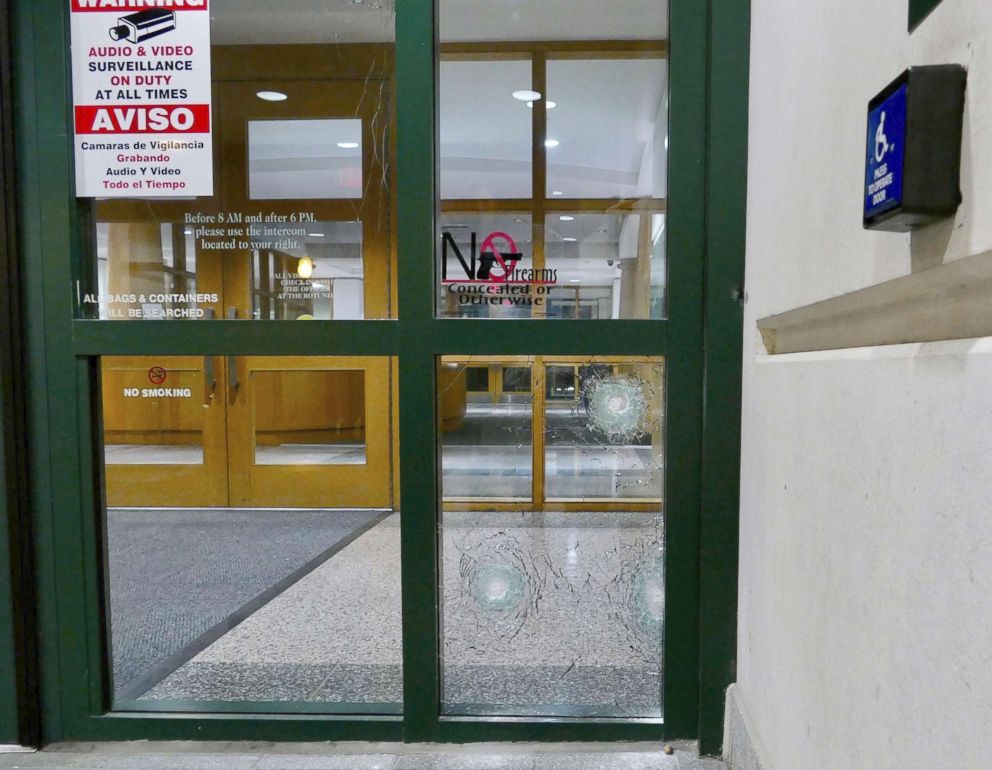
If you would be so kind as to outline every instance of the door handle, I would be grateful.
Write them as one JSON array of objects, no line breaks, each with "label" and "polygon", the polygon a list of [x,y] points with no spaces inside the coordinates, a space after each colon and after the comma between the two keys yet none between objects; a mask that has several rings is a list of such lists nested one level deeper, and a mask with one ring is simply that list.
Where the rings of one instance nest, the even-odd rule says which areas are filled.
[{"label": "door handle", "polygon": [[[206,388],[205,399],[204,403],[208,406],[215,393],[218,384],[217,365],[216,355],[206,355],[204,358],[204,373]],[[216,313],[214,308],[205,308],[205,318],[211,320],[215,318]]]},{"label": "door handle", "polygon": [[218,382],[217,371],[217,357],[213,355],[204,356],[204,367],[207,389],[208,398],[212,396],[216,390]]},{"label": "door handle", "polygon": [[232,394],[237,391],[240,385],[237,366],[237,357],[233,356],[227,356],[228,382],[229,388]]},{"label": "door handle", "polygon": [[[237,369],[237,364],[236,357],[232,356],[227,356],[228,381],[229,389],[232,394],[237,391],[240,385]],[[238,316],[238,311],[237,307],[229,307],[227,311],[227,320],[236,320]]]}]

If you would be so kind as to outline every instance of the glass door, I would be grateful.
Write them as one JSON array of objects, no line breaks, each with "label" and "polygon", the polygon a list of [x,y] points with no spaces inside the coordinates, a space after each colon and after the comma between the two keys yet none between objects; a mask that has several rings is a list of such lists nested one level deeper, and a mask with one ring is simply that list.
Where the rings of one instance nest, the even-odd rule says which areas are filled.
[{"label": "glass door", "polygon": [[[394,14],[391,8],[321,6],[244,23],[242,10],[218,2],[211,11],[215,196],[205,198],[97,200],[91,204],[92,250],[78,287],[79,313],[108,335],[97,352],[102,410],[96,425],[106,488],[100,517],[110,710],[131,712],[198,711],[388,715],[401,713],[403,701],[398,493],[397,368],[395,356],[362,342],[340,344],[340,328],[396,316],[393,117]],[[142,341],[140,356],[120,348],[132,329]],[[156,323],[166,330],[161,338],[146,337]]]},{"label": "glass door", "polygon": [[562,20],[558,6],[542,2],[490,3],[485,31],[473,27],[463,3],[439,2],[441,39],[438,53],[440,238],[434,296],[438,328],[450,325],[443,349],[436,349],[443,510],[438,563],[441,585],[439,696],[442,718],[668,719],[682,661],[669,639],[683,636],[669,593],[689,572],[673,545],[681,536],[679,513],[694,483],[676,472],[694,453],[683,432],[698,372],[699,352],[674,341],[691,339],[701,320],[689,248],[670,227],[669,178],[682,161],[669,162],[671,89],[668,53],[668,3],[664,0],[581,7]]},{"label": "glass door", "polygon": [[[592,2],[315,2],[297,6],[211,2],[215,195],[206,197],[67,201],[65,104],[37,91],[38,174],[25,176],[26,194],[49,219],[27,231],[40,269],[28,279],[44,345],[42,392],[54,485],[36,491],[51,505],[40,548],[51,563],[44,652],[62,671],[44,694],[61,739],[173,738],[448,741],[692,737],[699,719],[699,523],[703,373],[703,275],[707,12],[687,0]],[[23,40],[43,40],[47,18],[64,18],[64,4],[42,0],[21,12]],[[66,85],[62,48],[35,63],[50,83]]]}]

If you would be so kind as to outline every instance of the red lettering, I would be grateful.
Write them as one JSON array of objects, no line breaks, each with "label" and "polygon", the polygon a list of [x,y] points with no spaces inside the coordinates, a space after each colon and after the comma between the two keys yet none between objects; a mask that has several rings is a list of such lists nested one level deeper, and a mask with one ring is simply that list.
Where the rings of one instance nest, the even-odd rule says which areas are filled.
[{"label": "red lettering", "polygon": [[191,105],[112,106],[76,106],[75,111],[75,130],[77,134],[114,134],[167,133],[190,134],[210,133],[210,104],[195,104]]},{"label": "red lettering", "polygon": [[178,11],[199,11],[208,10],[208,0],[72,0],[70,9],[74,12],[102,12],[139,11],[145,9],[164,9]]}]

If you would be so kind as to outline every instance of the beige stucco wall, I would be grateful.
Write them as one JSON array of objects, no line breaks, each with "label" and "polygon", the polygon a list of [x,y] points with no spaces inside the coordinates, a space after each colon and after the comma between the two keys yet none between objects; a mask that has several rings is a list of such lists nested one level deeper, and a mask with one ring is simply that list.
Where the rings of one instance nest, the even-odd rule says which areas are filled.
[{"label": "beige stucco wall", "polygon": [[[763,754],[765,770],[985,768],[992,753],[992,517],[992,338],[768,356],[755,329],[757,319],[992,249],[992,4],[986,0],[946,0],[912,36],[906,30],[907,0],[753,0],[741,503],[741,563],[737,701]],[[969,69],[962,177],[964,203],[955,219],[913,235],[867,233],[860,227],[867,101],[910,64],[961,63]]]}]

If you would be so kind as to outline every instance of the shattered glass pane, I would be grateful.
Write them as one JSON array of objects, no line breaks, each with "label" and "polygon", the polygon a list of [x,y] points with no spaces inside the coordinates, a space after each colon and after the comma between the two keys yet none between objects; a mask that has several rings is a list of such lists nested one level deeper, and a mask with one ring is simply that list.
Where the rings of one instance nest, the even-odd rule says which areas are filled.
[{"label": "shattered glass pane", "polygon": [[665,598],[663,520],[660,514],[621,512],[447,512],[443,519],[443,706],[445,714],[628,717],[657,717],[661,715],[662,662],[661,655]]},{"label": "shattered glass pane", "polygon": [[662,438],[663,368],[653,363],[624,365],[576,362],[572,370],[578,384],[572,397],[546,401],[545,412],[546,480],[547,498],[552,500],[635,499],[660,500],[662,495],[663,465]]},{"label": "shattered glass pane", "polygon": [[[442,619],[443,713],[450,715],[660,717],[665,596],[664,521],[662,510],[664,369],[663,359],[532,357],[523,366],[520,359],[443,358],[441,402],[463,404],[456,433],[481,440],[465,445],[444,437],[442,548],[443,600]],[[490,491],[524,464],[521,452],[532,452],[531,501],[493,501]],[[464,384],[467,370],[487,368],[491,385],[486,393],[468,391]],[[529,390],[526,408],[519,400],[515,413],[497,409],[525,388]]]}]

